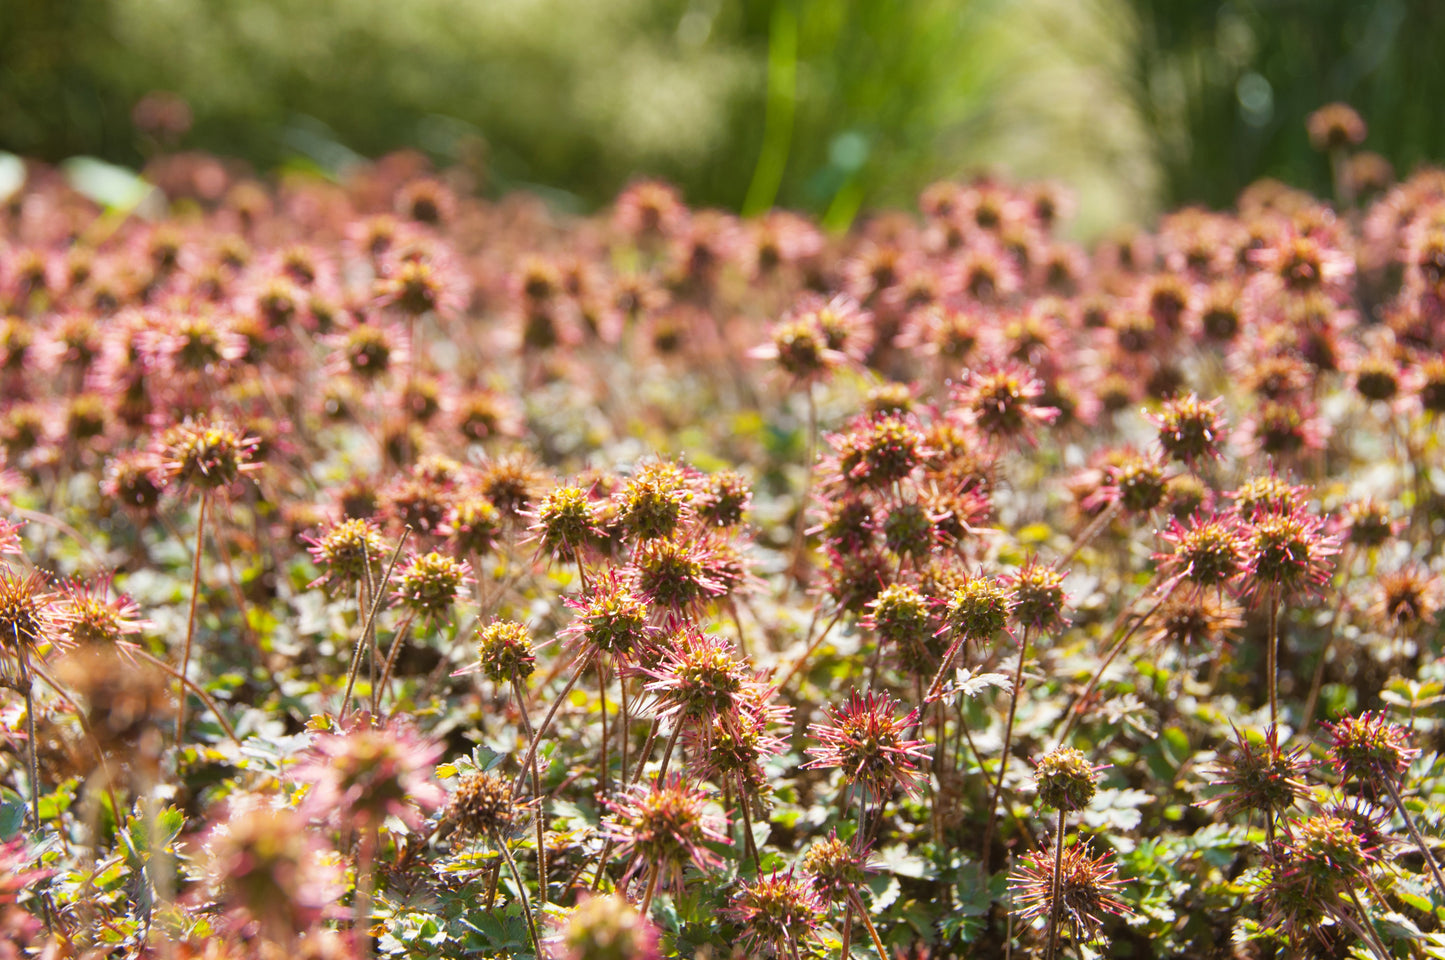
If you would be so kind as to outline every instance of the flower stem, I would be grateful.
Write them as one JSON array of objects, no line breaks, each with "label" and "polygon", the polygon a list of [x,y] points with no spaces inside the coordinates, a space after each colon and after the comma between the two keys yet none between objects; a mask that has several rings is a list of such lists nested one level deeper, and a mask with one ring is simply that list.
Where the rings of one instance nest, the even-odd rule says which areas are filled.
[{"label": "flower stem", "polygon": [[1056,957],[1059,943],[1059,926],[1061,907],[1062,866],[1065,842],[1065,813],[1061,809],[1058,815],[1059,819],[1051,884],[1048,942],[1045,960],[1052,960]]},{"label": "flower stem", "polygon": [[1277,676],[1279,599],[1277,590],[1272,590],[1268,598],[1268,616],[1267,677],[1271,727],[1277,727],[1278,718]]},{"label": "flower stem", "polygon": [[657,776],[659,781],[665,777],[669,763],[682,728],[681,718],[679,718],[667,742],[664,752],[659,771]]},{"label": "flower stem", "polygon": [[27,757],[32,814],[35,828],[38,832],[42,827],[40,812],[40,786],[36,740],[33,683],[30,677],[27,648],[24,643],[17,643],[20,677],[20,681],[25,701],[26,713]]},{"label": "flower stem", "polygon": [[850,898],[857,912],[861,918],[871,938],[881,960],[886,960],[888,955],[866,908],[863,904],[856,890],[850,886],[849,891]]},{"label": "flower stem", "polygon": [[538,934],[526,890],[514,859],[505,842],[494,831],[493,840],[501,853],[517,887],[521,905],[535,956],[539,958],[542,956]]},{"label": "flower stem", "polygon": [[1177,586],[1177,581],[1164,594],[1145,614],[1134,622],[1119,638],[1107,653],[1103,661],[1091,678],[1083,693],[1077,698],[1067,713],[1057,738],[1057,744],[1062,745],[1111,664],[1124,649],[1128,642],[1152,617],[1172,595]]},{"label": "flower stem", "polygon": [[654,861],[650,866],[648,879],[642,903],[639,912],[644,919],[649,919],[650,911],[658,880],[658,867]]},{"label": "flower stem", "polygon": [[997,808],[1000,797],[1008,763],[1013,729],[1019,697],[1022,689],[1024,665],[1026,661],[1031,631],[1031,627],[1025,627],[1021,640],[1018,663],[1012,686],[1010,708],[1007,720],[998,776],[988,808],[989,812],[984,832],[981,859],[984,874],[987,876],[991,842],[997,814]]},{"label": "flower stem", "polygon": [[[374,623],[384,594],[380,586],[389,581],[411,530],[409,524],[403,531],[380,584],[373,587],[368,583],[368,591],[371,596],[370,609],[366,611],[360,635],[351,662],[339,717],[343,722],[348,710],[363,650],[367,644],[367,638],[374,635]],[[370,559],[364,556],[364,576],[370,578]],[[375,657],[373,652],[373,670]]]},{"label": "flower stem", "polygon": [[1390,960],[1391,954],[1381,940],[1352,883],[1346,883],[1346,890],[1359,915],[1357,918],[1351,918],[1341,910],[1341,917],[1350,928],[1363,940],[1369,944],[1372,950],[1382,960]]},{"label": "flower stem", "polygon": [[514,784],[514,792],[519,788],[530,767],[534,760],[539,743],[545,737],[558,710],[587,667],[591,657],[585,654],[578,657],[575,662],[576,668],[562,690],[554,700],[542,722],[537,728],[536,733],[531,739],[527,752],[523,759],[517,779]]},{"label": "flower stem", "polygon": [[846,611],[841,606],[825,626],[821,634],[811,641],[804,653],[791,665],[781,681],[776,684],[776,688],[780,691],[784,689],[792,679],[807,662],[829,634],[832,629],[838,622]]},{"label": "flower stem", "polygon": [[608,744],[609,734],[607,714],[607,698],[606,694],[607,680],[605,665],[605,655],[599,654],[595,663],[599,687],[600,721],[601,728],[600,745],[599,770],[597,778],[597,793],[604,801],[609,791],[609,767]]},{"label": "flower stem", "polygon": [[1435,859],[1414,821],[1404,806],[1399,790],[1393,779],[1386,777],[1385,783],[1396,808],[1403,820],[1407,829],[1429,868],[1438,892],[1445,898],[1445,880]]},{"label": "flower stem", "polygon": [[396,661],[408,631],[414,620],[417,613],[413,610],[408,613],[395,633],[376,688],[372,691],[373,713],[379,712],[386,688],[392,675]]},{"label": "flower stem", "polygon": [[741,771],[740,771],[737,776],[739,795],[739,807],[741,814],[745,848],[752,857],[757,874],[761,876],[761,868],[760,855],[753,836],[752,824],[749,806],[749,798]]},{"label": "flower stem", "polygon": [[[187,628],[180,670],[182,676],[187,675],[193,645],[200,580],[206,513],[208,502],[208,493],[204,491],[200,494],[196,528],[196,538],[194,554]],[[177,714],[175,738],[178,744],[182,742],[185,723],[187,699],[183,688],[179,701]]]},{"label": "flower stem", "polygon": [[[538,804],[535,816],[536,823],[537,865],[539,881],[539,900],[542,905],[546,906],[548,893],[548,866],[545,842],[545,819],[544,814],[545,802],[540,785],[540,777],[535,752],[531,752],[531,777],[533,788],[533,794]],[[514,697],[520,709],[524,730],[530,742],[535,738],[525,707],[526,699],[523,693],[521,680],[514,675],[512,683]]]},{"label": "flower stem", "polygon": [[1088,545],[1103,527],[1111,521],[1120,508],[1120,501],[1114,500],[1105,506],[1077,537],[1069,552],[1058,566],[1066,568],[1083,548]]},{"label": "flower stem", "polygon": [[230,722],[220,710],[218,705],[205,689],[172,666],[143,650],[128,651],[128,656],[136,656],[169,674],[180,682],[184,688],[188,689],[198,697],[207,708],[211,710],[226,733],[235,743],[240,744],[241,740]]}]

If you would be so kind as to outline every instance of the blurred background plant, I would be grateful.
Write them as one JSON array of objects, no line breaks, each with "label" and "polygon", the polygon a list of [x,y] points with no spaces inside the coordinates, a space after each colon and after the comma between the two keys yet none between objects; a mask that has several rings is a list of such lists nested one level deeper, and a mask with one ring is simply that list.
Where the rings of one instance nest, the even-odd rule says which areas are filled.
[{"label": "blurred background plant", "polygon": [[1079,193],[1082,235],[1186,201],[1226,205],[1249,181],[1266,174],[1324,192],[1330,171],[1302,133],[1305,115],[1332,99],[1354,104],[1371,124],[1366,148],[1383,154],[1400,172],[1445,155],[1445,130],[1430,116],[1445,90],[1436,49],[1445,41],[1445,8],[1435,0],[909,0],[235,0],[7,0],[0,4],[0,151],[53,161],[84,154],[135,167],[162,150],[197,149],[242,159],[262,171],[295,165],[337,175],[357,158],[409,147],[473,172],[477,188],[493,194],[524,186],[567,208],[594,208],[636,175],[659,175],[679,183],[690,202],[754,211],[776,204],[807,209],[843,226],[862,208],[907,203],[931,180],[989,170],[1066,182]]}]

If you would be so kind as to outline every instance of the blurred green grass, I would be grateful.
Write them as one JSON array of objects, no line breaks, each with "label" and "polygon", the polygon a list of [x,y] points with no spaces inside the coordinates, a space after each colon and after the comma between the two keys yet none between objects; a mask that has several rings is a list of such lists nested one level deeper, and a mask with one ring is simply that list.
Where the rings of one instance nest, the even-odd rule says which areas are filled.
[{"label": "blurred green grass", "polygon": [[1445,6],[1435,0],[1196,2],[1183,0],[333,0],[5,0],[0,3],[0,149],[54,161],[81,153],[135,166],[158,147],[131,124],[131,108],[150,91],[173,91],[189,104],[195,123],[176,145],[241,157],[264,171],[299,156],[328,170],[400,147],[420,148],[439,163],[481,161],[492,191],[535,185],[580,208],[604,202],[635,175],[659,175],[679,182],[692,202],[739,208],[778,202],[845,222],[859,207],[907,203],[930,180],[988,169],[1065,181],[1080,193],[1080,233],[1145,216],[1165,203],[1226,203],[1253,178],[1271,174],[1323,190],[1328,171],[1306,146],[1302,118],[1324,101],[1346,98],[1364,111],[1374,130],[1368,144],[1404,168],[1445,154],[1445,130],[1431,119],[1445,80],[1438,70]]}]

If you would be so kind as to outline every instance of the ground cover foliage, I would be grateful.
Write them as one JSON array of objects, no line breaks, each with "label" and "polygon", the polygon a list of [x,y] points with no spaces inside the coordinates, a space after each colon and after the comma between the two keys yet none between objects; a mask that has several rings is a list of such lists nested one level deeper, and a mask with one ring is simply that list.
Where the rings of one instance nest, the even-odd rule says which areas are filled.
[{"label": "ground cover foliage", "polygon": [[98,209],[39,166],[3,210],[0,243],[3,506],[0,554],[0,956],[545,957],[1426,956],[1445,954],[1441,833],[1440,417],[1445,401],[1445,175],[1426,169],[1393,186],[1379,164],[1354,155],[1365,128],[1338,106],[1315,115],[1307,132],[1337,174],[1329,202],[1272,181],[1252,186],[1227,213],[1185,209],[1085,250],[1059,238],[1070,196],[1055,184],[937,183],[910,212],[876,214],[843,236],[783,211],[748,220],[688,206],[665,184],[637,182],[596,218],[562,219],[526,197],[480,202],[404,154],[370,165],[345,182],[233,180],[223,164],[191,155],[153,168],[169,202],[153,220]]}]

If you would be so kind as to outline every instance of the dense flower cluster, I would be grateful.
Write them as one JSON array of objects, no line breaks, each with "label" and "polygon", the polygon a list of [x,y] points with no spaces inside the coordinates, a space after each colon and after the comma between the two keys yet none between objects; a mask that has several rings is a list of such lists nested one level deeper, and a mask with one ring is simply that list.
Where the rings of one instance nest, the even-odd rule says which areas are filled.
[{"label": "dense flower cluster", "polygon": [[[1364,163],[1334,205],[1272,181],[1252,186],[1228,212],[1186,208],[1082,246],[1069,239],[1067,191],[988,178],[930,186],[912,212],[872,212],[841,234],[780,210],[751,219],[691,207],[664,183],[635,182],[598,216],[566,216],[531,198],[480,198],[473,167],[440,171],[402,153],[323,182],[294,173],[267,184],[206,156],[158,157],[155,193],[134,216],[102,209],[38,165],[0,215],[0,954],[636,957],[868,951],[911,957],[1042,953],[1111,936],[1139,959],[1313,950],[1386,956],[1445,949],[1426,890],[1445,896],[1433,835],[1445,793],[1438,766],[1445,515],[1439,430],[1445,391],[1445,174],[1423,169],[1396,185]],[[1364,120],[1334,104],[1301,129],[1340,177],[1355,169]]]}]

